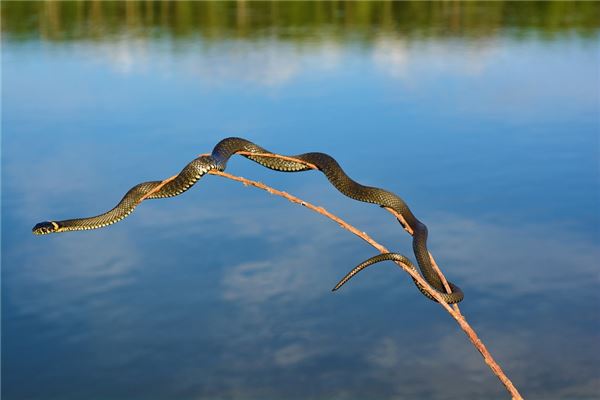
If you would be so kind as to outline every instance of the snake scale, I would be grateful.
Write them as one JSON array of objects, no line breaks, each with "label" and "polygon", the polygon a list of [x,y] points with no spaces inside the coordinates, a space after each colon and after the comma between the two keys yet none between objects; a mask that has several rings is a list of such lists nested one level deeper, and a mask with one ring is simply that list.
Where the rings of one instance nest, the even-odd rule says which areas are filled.
[{"label": "snake scale", "polygon": [[[314,164],[340,192],[353,199],[389,208],[402,215],[408,225],[413,231],[413,250],[419,267],[424,278],[442,297],[448,303],[457,303],[463,299],[463,292],[455,285],[450,283],[451,293],[446,293],[442,282],[433,268],[427,247],[428,228],[417,219],[403,200],[395,194],[379,188],[364,186],[348,177],[336,160],[327,154],[314,152],[289,157],[303,162],[280,158],[263,156],[258,154],[275,154],[245,139],[232,137],[224,139],[217,144],[210,155],[202,155],[186,165],[174,179],[146,197],[150,199],[173,197],[186,191],[211,170],[224,171],[230,157],[239,152],[256,153],[242,155],[247,158],[270,169],[285,172],[297,172],[311,169],[306,163]],[[36,224],[32,230],[34,234],[40,235],[58,232],[95,229],[107,226],[117,222],[128,216],[147,194],[158,187],[163,181],[151,181],[138,184],[129,190],[118,204],[108,212],[93,217],[72,219],[59,221],[47,221]],[[384,260],[400,261],[416,271],[416,267],[404,256],[394,253],[385,253],[368,259],[349,272],[336,286],[333,290],[337,289],[364,268]],[[418,289],[428,298],[436,300],[415,280]]]}]

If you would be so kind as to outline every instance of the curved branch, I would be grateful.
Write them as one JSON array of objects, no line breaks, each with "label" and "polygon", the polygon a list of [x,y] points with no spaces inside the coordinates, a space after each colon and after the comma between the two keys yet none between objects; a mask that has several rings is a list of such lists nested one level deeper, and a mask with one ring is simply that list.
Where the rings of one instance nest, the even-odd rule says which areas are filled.
[{"label": "curved branch", "polygon": [[[513,399],[522,399],[522,397],[512,382],[507,376],[462,314],[457,304],[450,306],[436,290],[430,286],[420,274],[402,262],[395,262],[423,287],[457,322],[474,346],[481,354],[485,362],[502,383]],[[367,233],[359,230],[325,209],[314,205],[286,192],[275,189],[262,183],[216,170],[211,170],[207,173],[240,182],[247,186],[252,186],[282,197],[294,203],[302,205],[336,222],[342,227],[362,239],[382,253],[389,253],[390,251],[370,237]],[[280,158],[303,163],[313,169],[318,169],[314,166],[296,158],[272,154],[237,152],[242,155],[246,154]],[[447,281],[430,253],[430,257],[433,265],[441,279],[447,292],[452,293]],[[385,208],[399,220],[409,234],[413,234],[412,230],[405,222],[403,217],[391,209]],[[159,189],[175,177],[170,177],[162,182],[159,186],[142,198],[140,202]]]}]

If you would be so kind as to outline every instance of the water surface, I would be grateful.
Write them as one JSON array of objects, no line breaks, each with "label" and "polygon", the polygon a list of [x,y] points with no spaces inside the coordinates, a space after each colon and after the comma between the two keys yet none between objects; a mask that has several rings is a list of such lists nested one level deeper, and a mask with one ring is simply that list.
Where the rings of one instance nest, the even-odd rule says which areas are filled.
[{"label": "water surface", "polygon": [[[376,251],[304,207],[211,175],[181,197],[144,203],[127,219],[106,229],[35,237],[29,229],[39,221],[93,215],[112,207],[133,184],[170,176],[226,136],[242,136],[283,155],[317,150],[332,154],[355,180],[399,193],[430,229],[430,248],[448,277],[467,293],[461,309],[518,388],[529,399],[596,399],[600,392],[600,300],[598,275],[600,210],[600,77],[598,3],[446,3],[338,2],[332,3],[2,2],[2,398],[10,399],[455,399],[506,398],[505,391],[450,317],[418,292],[407,277],[390,263],[371,268],[334,295],[330,290],[349,269]],[[227,171],[265,182],[327,208],[391,248],[412,257],[409,236],[381,209],[344,198],[318,173],[281,174],[234,157]]]}]

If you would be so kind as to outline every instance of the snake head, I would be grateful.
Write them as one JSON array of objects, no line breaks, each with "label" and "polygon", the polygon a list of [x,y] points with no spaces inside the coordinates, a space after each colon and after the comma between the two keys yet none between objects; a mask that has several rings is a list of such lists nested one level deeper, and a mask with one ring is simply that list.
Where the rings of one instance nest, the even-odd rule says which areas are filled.
[{"label": "snake head", "polygon": [[32,230],[33,233],[37,235],[43,235],[55,232],[58,232],[59,228],[59,224],[53,221],[45,221],[35,225]]}]

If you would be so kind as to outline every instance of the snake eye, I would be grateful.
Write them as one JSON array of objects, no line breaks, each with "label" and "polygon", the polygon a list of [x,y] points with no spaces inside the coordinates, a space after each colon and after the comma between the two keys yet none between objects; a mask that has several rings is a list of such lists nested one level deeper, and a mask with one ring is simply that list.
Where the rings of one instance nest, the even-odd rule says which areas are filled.
[{"label": "snake eye", "polygon": [[45,221],[35,225],[32,230],[33,233],[37,235],[42,235],[51,233],[57,231],[58,227],[58,223],[49,221]]}]

